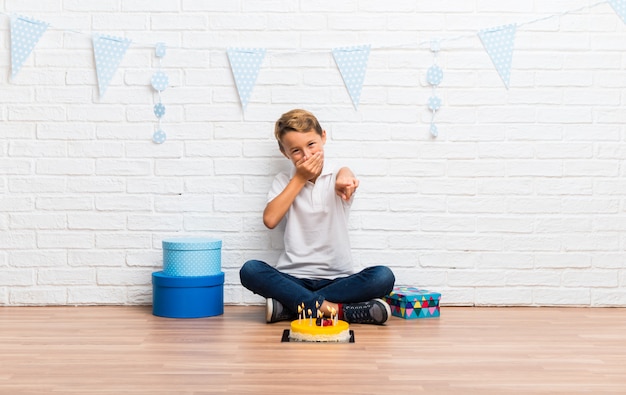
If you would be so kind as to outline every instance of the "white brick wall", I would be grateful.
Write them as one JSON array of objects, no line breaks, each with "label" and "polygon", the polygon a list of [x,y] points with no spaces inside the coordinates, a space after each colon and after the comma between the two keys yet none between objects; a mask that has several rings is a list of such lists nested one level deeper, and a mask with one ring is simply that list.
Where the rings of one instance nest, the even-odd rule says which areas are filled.
[{"label": "white brick wall", "polygon": [[[64,1],[0,0],[0,189],[0,305],[143,304],[151,303],[151,273],[161,268],[161,239],[177,235],[211,236],[223,239],[222,266],[226,273],[225,298],[227,304],[259,303],[261,299],[239,286],[238,268],[247,259],[275,260],[281,244],[280,235],[263,227],[260,216],[273,174],[290,164],[278,153],[272,132],[273,122],[286,110],[301,106],[316,113],[329,134],[326,156],[342,158],[360,175],[361,184],[351,219],[352,244],[357,267],[386,263],[395,271],[398,285],[414,285],[441,291],[445,304],[626,306],[626,115],[626,26],[607,3],[527,25],[522,23],[595,4],[589,1],[549,2],[449,1],[445,2],[293,1]],[[121,35],[134,40],[103,99],[98,98],[90,32]],[[246,113],[242,114],[225,50],[228,46],[265,47],[268,51]],[[10,81],[9,16],[15,12],[52,23],[14,81]],[[355,112],[329,50],[337,46],[373,44],[359,109]],[[506,90],[475,33],[480,29],[518,22],[510,89]],[[163,65],[172,85],[162,94],[167,111],[162,123],[169,140],[161,146],[150,141],[157,120],[152,113],[154,95],[148,81],[157,68],[152,45],[161,40],[169,46]],[[459,38],[443,42],[438,61],[445,73],[438,93],[444,104],[435,120],[441,133],[436,140],[428,135],[430,115],[425,104],[432,91],[424,76],[434,57],[425,43],[434,38]]]}]

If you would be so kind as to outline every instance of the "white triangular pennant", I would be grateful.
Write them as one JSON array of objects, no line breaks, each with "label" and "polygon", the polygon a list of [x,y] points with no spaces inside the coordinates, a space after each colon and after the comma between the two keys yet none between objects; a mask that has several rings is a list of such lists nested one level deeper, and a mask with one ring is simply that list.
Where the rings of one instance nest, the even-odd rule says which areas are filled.
[{"label": "white triangular pennant", "polygon": [[371,45],[365,45],[363,46],[336,48],[332,50],[333,56],[341,74],[354,106],[357,110],[360,101],[360,97],[365,77]]},{"label": "white triangular pennant", "polygon": [[22,65],[34,48],[49,25],[48,23],[23,16],[17,15],[11,15],[10,29],[11,33],[11,80],[17,75]]},{"label": "white triangular pennant", "polygon": [[480,38],[496,69],[508,90],[509,87],[510,74],[513,52],[513,47],[516,30],[516,24],[507,25],[493,28],[484,29],[478,32]]},{"label": "white triangular pennant", "polygon": [[260,69],[262,63],[266,54],[266,50],[261,48],[228,48],[227,53],[243,110],[245,111],[256,82]]},{"label": "white triangular pennant", "polygon": [[626,23],[626,0],[608,0],[608,2],[617,14],[620,16],[624,23]]},{"label": "white triangular pennant", "polygon": [[131,42],[131,40],[123,38],[106,35],[93,34],[93,46],[100,97],[104,96],[110,82],[113,77]]}]

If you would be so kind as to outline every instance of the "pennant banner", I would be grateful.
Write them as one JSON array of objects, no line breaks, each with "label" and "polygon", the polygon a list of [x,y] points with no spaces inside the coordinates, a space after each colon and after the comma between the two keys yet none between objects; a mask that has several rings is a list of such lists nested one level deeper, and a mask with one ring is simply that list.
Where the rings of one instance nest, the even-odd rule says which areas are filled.
[{"label": "pennant banner", "polygon": [[[478,36],[495,67],[506,88],[509,88],[515,36],[518,25],[511,24],[484,29],[460,38]],[[11,80],[15,78],[37,44],[50,25],[32,18],[14,14],[10,16],[10,30]],[[333,48],[332,53],[354,107],[358,111],[371,45],[356,46]],[[265,48],[232,48],[226,49],[242,107],[245,111],[253,90],[266,53]],[[99,93],[103,97],[124,56],[132,41],[128,39],[106,35],[92,34],[92,39]],[[522,26],[578,12],[608,3],[626,25],[626,0],[601,0],[591,5],[535,19],[520,25]],[[163,73],[157,73],[150,82],[157,91],[163,90],[168,85],[167,76]],[[433,96],[428,104],[431,111],[436,112],[441,104],[437,97]],[[156,53],[159,58],[165,55],[165,45],[159,42],[156,47]],[[155,115],[159,118],[164,115],[164,105],[155,106]],[[439,74],[428,74],[429,81],[434,87],[437,83],[435,79],[440,79]],[[436,41],[438,52],[440,39]],[[433,48],[431,39],[431,50],[436,51]]]},{"label": "pennant banner", "polygon": [[516,24],[512,24],[493,28],[479,30],[478,35],[482,42],[496,69],[508,90],[509,87],[510,73],[513,53],[513,46],[516,30]]},{"label": "pennant banner", "polygon": [[367,65],[371,47],[370,45],[336,48],[332,50],[332,54],[341,74],[355,109],[357,109],[360,101],[360,97],[365,77]]},{"label": "pennant banner", "polygon": [[228,48],[227,53],[238,92],[243,110],[245,110],[256,82],[260,68],[266,54],[266,50],[261,48]]},{"label": "pennant banner", "polygon": [[626,23],[626,0],[608,0],[608,2],[617,14],[620,16],[624,23]]},{"label": "pennant banner", "polygon": [[131,40],[113,36],[94,34],[93,39],[93,48],[96,66],[96,70],[100,95],[101,99],[104,95],[110,82],[113,77],[131,42]]},{"label": "pennant banner", "polygon": [[49,25],[48,23],[23,16],[16,15],[12,15],[10,24],[11,46],[11,80],[17,75],[22,65],[34,48]]}]

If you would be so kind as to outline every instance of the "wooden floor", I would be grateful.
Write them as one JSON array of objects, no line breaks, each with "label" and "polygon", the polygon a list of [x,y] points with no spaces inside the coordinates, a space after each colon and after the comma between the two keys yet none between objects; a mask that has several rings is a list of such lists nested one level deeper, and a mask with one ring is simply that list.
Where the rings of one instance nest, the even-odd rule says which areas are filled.
[{"label": "wooden floor", "polygon": [[0,394],[364,394],[600,394],[605,393],[626,394],[626,309],[576,308],[477,308],[443,307],[441,318],[408,320],[393,317],[385,326],[353,325],[355,344],[281,343],[281,336],[288,323],[264,324],[264,309],[259,306],[226,306],[224,316],[199,319],[167,319],[153,316],[149,306],[101,307],[0,307]]}]

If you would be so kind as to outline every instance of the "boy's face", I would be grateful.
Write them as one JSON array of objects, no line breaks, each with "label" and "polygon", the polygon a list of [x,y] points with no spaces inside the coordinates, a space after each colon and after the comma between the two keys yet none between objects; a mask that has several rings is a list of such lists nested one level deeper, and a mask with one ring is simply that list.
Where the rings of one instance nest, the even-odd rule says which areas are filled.
[{"label": "boy's face", "polygon": [[326,132],[322,130],[322,135],[317,134],[315,130],[312,129],[307,132],[299,132],[295,131],[286,133],[281,140],[282,145],[284,150],[283,153],[295,165],[312,157],[312,155],[319,152],[323,155],[323,148],[326,141]]}]

